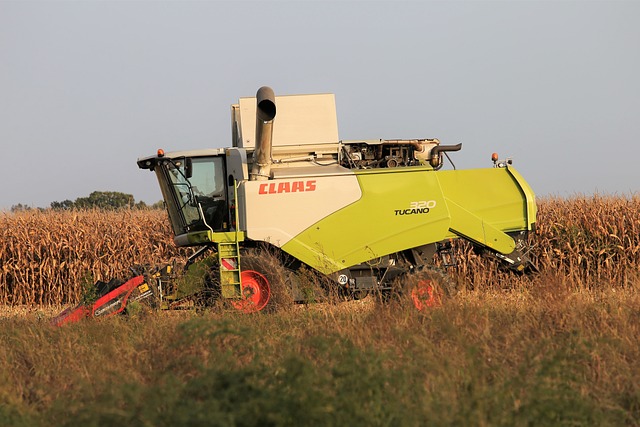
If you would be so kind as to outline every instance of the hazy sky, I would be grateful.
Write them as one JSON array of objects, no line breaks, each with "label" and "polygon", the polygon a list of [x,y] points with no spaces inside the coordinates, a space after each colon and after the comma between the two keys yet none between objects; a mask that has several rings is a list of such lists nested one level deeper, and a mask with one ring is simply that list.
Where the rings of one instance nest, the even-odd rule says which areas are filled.
[{"label": "hazy sky", "polygon": [[93,191],[121,191],[152,204],[162,198],[153,173],[137,169],[136,158],[156,153],[157,148],[172,150],[230,146],[231,138],[229,106],[243,96],[253,96],[261,85],[270,85],[278,95],[327,92],[336,93],[340,139],[439,138],[443,144],[463,143],[463,151],[451,155],[458,168],[490,167],[492,151],[511,158],[539,196],[601,193],[630,194],[640,191],[640,2],[498,1],[421,2],[309,1],[288,2],[152,1],[0,1],[0,142],[5,160],[0,185],[0,210],[19,203],[47,208],[51,202],[87,196]]}]

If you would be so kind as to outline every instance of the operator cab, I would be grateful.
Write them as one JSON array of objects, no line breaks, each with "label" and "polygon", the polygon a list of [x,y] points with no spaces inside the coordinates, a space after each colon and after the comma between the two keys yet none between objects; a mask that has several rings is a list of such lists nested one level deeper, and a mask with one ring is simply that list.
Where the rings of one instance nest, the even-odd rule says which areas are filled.
[{"label": "operator cab", "polygon": [[138,159],[138,166],[143,169],[148,169],[156,173],[174,233],[176,237],[196,232],[213,232],[226,231],[230,230],[228,192],[224,156],[224,150],[212,149],[187,152],[165,153],[160,149],[157,156]]}]

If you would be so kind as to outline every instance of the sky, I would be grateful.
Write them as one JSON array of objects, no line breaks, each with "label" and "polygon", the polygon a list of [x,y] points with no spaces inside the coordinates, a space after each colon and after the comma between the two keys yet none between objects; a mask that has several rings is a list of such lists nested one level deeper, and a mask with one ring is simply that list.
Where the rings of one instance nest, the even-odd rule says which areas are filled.
[{"label": "sky", "polygon": [[442,144],[463,144],[463,150],[450,155],[458,169],[491,167],[491,152],[510,158],[539,197],[601,194],[630,195],[640,191],[640,2],[632,1],[288,1],[0,1],[0,146],[5,159],[0,186],[0,211],[19,204],[47,208],[52,201],[74,200],[96,191],[116,191],[134,195],[136,201],[156,202],[162,198],[154,175],[137,168],[137,158],[155,154],[159,147],[167,151],[231,146],[230,105],[267,84],[279,95],[306,93],[335,93],[340,139],[439,138]]}]

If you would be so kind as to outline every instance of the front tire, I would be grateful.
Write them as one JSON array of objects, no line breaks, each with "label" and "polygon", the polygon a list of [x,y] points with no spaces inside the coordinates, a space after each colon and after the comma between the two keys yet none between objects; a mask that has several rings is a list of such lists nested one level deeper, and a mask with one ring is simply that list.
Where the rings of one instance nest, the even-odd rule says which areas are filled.
[{"label": "front tire", "polygon": [[260,311],[266,307],[271,297],[271,289],[268,281],[264,275],[256,271],[250,270],[246,270],[241,273],[241,282],[242,298],[238,300],[234,300],[232,304],[234,308],[245,313],[252,313]]}]

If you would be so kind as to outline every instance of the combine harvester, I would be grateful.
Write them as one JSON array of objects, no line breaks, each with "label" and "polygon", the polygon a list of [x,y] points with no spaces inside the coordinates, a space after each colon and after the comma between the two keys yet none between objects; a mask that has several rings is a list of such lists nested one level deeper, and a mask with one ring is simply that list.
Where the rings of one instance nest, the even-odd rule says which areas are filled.
[{"label": "combine harvester", "polygon": [[[203,293],[231,300],[234,307],[245,312],[261,311],[270,303],[271,287],[265,273],[250,267],[253,263],[245,255],[258,246],[268,246],[282,261],[290,273],[289,285],[295,300],[303,301],[294,273],[304,267],[322,276],[345,295],[360,296],[371,291],[390,293],[409,276],[417,275],[421,278],[409,292],[418,310],[437,303],[442,277],[432,266],[439,255],[450,260],[451,240],[459,237],[472,243],[477,250],[501,260],[508,268],[519,272],[534,268],[528,256],[529,233],[535,229],[536,207],[534,192],[509,162],[500,162],[495,154],[493,168],[465,170],[442,170],[444,154],[460,150],[462,145],[441,145],[437,139],[343,141],[339,139],[334,94],[275,96],[271,88],[261,87],[255,97],[242,98],[231,107],[232,147],[170,152],[159,150],[156,155],[137,159],[138,167],[155,172],[163,195],[177,246],[198,248],[189,259],[185,267],[210,277],[187,294],[164,275],[149,276],[143,283],[152,287],[161,307],[170,308]],[[196,260],[210,250],[214,252],[216,261],[204,272]]]}]

